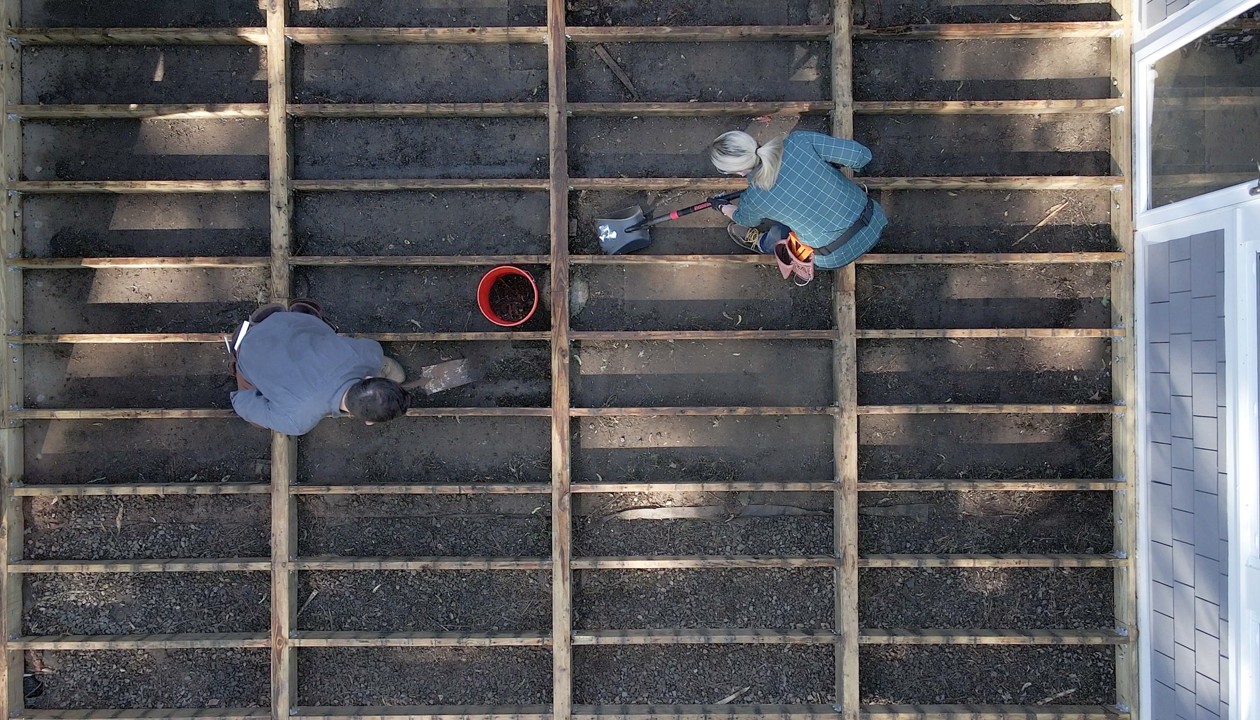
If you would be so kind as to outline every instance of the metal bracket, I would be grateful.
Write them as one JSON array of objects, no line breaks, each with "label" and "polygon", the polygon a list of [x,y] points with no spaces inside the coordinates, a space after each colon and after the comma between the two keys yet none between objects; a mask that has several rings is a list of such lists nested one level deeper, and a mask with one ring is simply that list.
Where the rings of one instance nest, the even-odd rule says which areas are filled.
[{"label": "metal bracket", "polygon": [[1258,177],[1256,186],[1250,188],[1249,194],[1252,196],[1260,196],[1260,163],[1257,163],[1257,171]]}]

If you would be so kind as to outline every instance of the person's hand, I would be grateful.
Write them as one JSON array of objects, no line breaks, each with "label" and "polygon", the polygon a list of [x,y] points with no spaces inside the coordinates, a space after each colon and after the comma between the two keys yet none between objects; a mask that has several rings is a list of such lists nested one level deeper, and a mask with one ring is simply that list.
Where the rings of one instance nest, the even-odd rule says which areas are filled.
[{"label": "person's hand", "polygon": [[722,213],[732,220],[734,219],[734,215],[738,207],[738,205],[734,203],[728,203],[723,205],[719,208]]}]

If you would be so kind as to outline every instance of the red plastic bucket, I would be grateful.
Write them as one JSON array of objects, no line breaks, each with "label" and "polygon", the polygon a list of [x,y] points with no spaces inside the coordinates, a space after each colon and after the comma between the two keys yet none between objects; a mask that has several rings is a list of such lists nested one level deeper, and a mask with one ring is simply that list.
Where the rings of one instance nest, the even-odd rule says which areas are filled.
[{"label": "red plastic bucket", "polygon": [[[535,312],[539,303],[539,292],[536,282],[529,273],[517,267],[507,265],[496,267],[487,272],[480,280],[477,291],[477,299],[479,308],[482,313],[490,322],[503,327],[513,327],[518,326],[529,320]],[[507,321],[497,314],[491,303],[491,290],[497,281],[507,276],[518,276],[527,279],[531,290],[532,298],[530,309],[523,317],[515,321]]]}]

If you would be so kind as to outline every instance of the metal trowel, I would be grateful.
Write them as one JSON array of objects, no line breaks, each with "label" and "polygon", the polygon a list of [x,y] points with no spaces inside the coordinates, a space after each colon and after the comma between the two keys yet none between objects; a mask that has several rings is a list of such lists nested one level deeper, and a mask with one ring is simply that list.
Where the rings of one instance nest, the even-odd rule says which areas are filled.
[{"label": "metal trowel", "polygon": [[425,394],[429,395],[465,385],[475,381],[474,371],[470,367],[467,359],[457,359],[423,367],[416,379],[403,383],[403,387],[409,390],[419,390]]}]

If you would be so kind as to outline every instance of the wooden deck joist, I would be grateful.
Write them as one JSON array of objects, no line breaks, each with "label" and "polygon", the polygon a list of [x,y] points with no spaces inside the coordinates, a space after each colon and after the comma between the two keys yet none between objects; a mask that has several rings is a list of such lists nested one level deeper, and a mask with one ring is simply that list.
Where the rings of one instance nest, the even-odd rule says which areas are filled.
[{"label": "wooden deck joist", "polygon": [[581,630],[573,632],[573,644],[577,646],[592,645],[615,646],[636,645],[725,644],[832,644],[838,640],[836,633],[828,630],[724,629],[694,629],[603,630]]},{"label": "wooden deck joist", "polygon": [[650,482],[630,483],[599,482],[589,483],[574,483],[571,487],[572,493],[631,493],[676,492],[831,492],[834,488],[835,482],[749,481],[708,481],[704,482],[686,482],[654,483]]},{"label": "wooden deck joist", "polygon": [[[219,256],[185,257],[152,256],[148,257],[35,257],[15,258],[8,263],[13,267],[40,270],[113,269],[256,268],[271,266],[268,256]],[[1123,261],[1123,254],[1111,252],[1029,253],[872,253],[859,258],[858,265],[1002,265],[1112,263]],[[535,254],[499,255],[426,255],[292,256],[286,261],[293,266],[331,267],[470,266],[509,264],[550,264],[550,256]],[[757,254],[726,254],[577,255],[571,257],[569,262],[582,265],[676,265],[721,263],[771,265],[770,259]]]},{"label": "wooden deck joist", "polygon": [[859,482],[858,491],[875,492],[959,491],[1046,492],[1102,491],[1110,491],[1124,485],[1123,481],[1111,479],[1105,480],[1073,479],[1030,479],[1012,480],[913,479],[909,480],[867,480]]},{"label": "wooden deck joist", "polygon": [[[660,718],[664,720],[839,720],[840,714],[833,705],[793,705],[771,704],[743,705],[578,705],[573,708],[573,720],[646,720]],[[862,705],[858,714],[865,720],[1129,720],[1131,714],[1114,706],[1096,705]],[[323,707],[306,706],[295,708],[292,717],[298,720],[551,720],[551,706],[538,705],[458,706]],[[29,710],[23,716],[32,720],[260,720],[271,717],[268,708],[177,708],[159,710],[119,709]]]},{"label": "wooden deck joist", "polygon": [[318,495],[322,496],[343,495],[522,495],[545,494],[550,493],[550,483],[524,482],[522,483],[428,483],[371,484],[357,485],[295,485],[290,488],[291,493],[298,495]]},{"label": "wooden deck joist", "polygon": [[1113,37],[1122,32],[1124,26],[1118,21],[1069,21],[1065,22],[1018,22],[939,24],[914,24],[875,28],[861,27],[855,28],[854,38],[869,40],[886,40],[895,39],[918,40],[974,40],[1019,39],[1100,38]]},{"label": "wooden deck joist", "polygon": [[17,486],[13,488],[13,495],[20,497],[156,496],[190,496],[264,494],[270,492],[270,484],[232,482],[230,483],[168,483],[29,485]]},{"label": "wooden deck joist", "polygon": [[[267,105],[259,103],[85,104],[9,105],[4,112],[19,120],[164,119],[268,118]],[[948,115],[971,114],[998,115],[1037,114],[1104,114],[1116,111],[1122,104],[1113,98],[1088,99],[913,101],[857,101],[852,104],[854,115]],[[304,118],[499,117],[545,117],[547,104],[531,102],[448,102],[426,103],[288,104],[288,116]],[[568,103],[569,116],[701,117],[731,115],[769,115],[777,113],[819,114],[833,111],[833,101],[793,101],[737,102],[588,102]],[[1223,96],[1208,98],[1169,98],[1163,102],[1191,107],[1245,106],[1260,103],[1260,96]]]},{"label": "wooden deck joist", "polygon": [[[206,343],[221,344],[225,333],[132,333],[116,334],[69,333],[65,334],[34,334],[11,337],[8,342],[28,344],[155,344]],[[549,339],[549,333],[533,331],[504,331],[482,332],[380,333],[344,333],[348,336],[372,339],[382,342],[406,342],[410,343],[494,341],[499,342],[528,341],[544,341]]]},{"label": "wooden deck joist", "polygon": [[[472,571],[533,572],[550,570],[551,560],[545,557],[387,557],[309,556],[296,558],[291,564],[295,570],[313,572],[361,572]],[[933,568],[974,568],[997,569],[1034,568],[1104,568],[1121,566],[1127,559],[1111,554],[1042,554],[1020,555],[956,554],[877,554],[858,558],[856,567],[895,569]],[[742,556],[700,555],[696,556],[612,556],[572,558],[571,569],[584,571],[770,569],[837,568],[840,559],[829,555],[797,556]],[[29,560],[12,563],[11,571],[19,574],[245,572],[268,572],[272,562],[265,558],[218,559],[98,560]]]},{"label": "wooden deck joist", "polygon": [[265,648],[271,646],[267,633],[172,633],[167,634],[111,635],[79,635],[25,636],[12,641],[16,646],[24,650],[69,651],[121,650],[219,649],[238,648]]},{"label": "wooden deck joist", "polygon": [[514,571],[540,571],[549,570],[551,566],[550,558],[536,557],[413,557],[404,558],[392,557],[345,557],[330,556],[300,558],[293,563],[296,569],[303,571]]},{"label": "wooden deck joist", "polygon": [[271,568],[270,558],[247,559],[182,559],[106,561],[34,560],[22,561],[11,566],[13,572],[28,574],[70,573],[175,573],[198,572],[269,572]]},{"label": "wooden deck joist", "polygon": [[547,647],[551,645],[551,638],[547,633],[528,632],[506,633],[475,632],[334,632],[300,631],[294,629],[289,643],[294,647],[313,647],[317,648],[340,647],[373,648],[402,647],[476,647],[481,648],[504,647]]},{"label": "wooden deck joist", "polygon": [[[906,190],[1113,190],[1122,180],[1112,176],[1066,176],[950,176],[928,177],[862,177],[858,180],[869,189]],[[261,180],[117,180],[31,181],[11,182],[11,189],[19,193],[38,194],[132,194],[155,193],[267,192],[268,182]],[[292,180],[293,190],[301,192],[380,192],[400,190],[545,190],[549,181],[531,178],[509,179],[418,179]],[[645,191],[688,190],[722,191],[739,190],[746,186],[744,182],[721,178],[618,178],[572,178],[568,184],[571,190],[641,190]]]},{"label": "wooden deck joist", "polygon": [[982,630],[960,629],[863,629],[858,642],[867,645],[1051,645],[1126,645],[1129,641],[1128,636],[1112,630]]}]

